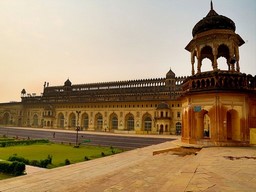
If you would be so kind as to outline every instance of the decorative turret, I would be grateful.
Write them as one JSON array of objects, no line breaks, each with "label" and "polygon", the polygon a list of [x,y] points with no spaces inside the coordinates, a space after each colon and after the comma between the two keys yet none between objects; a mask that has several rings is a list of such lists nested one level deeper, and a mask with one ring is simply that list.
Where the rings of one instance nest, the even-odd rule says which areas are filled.
[{"label": "decorative turret", "polygon": [[70,92],[72,89],[72,84],[70,80],[68,78],[64,83],[64,90],[68,92]]},{"label": "decorative turret", "polygon": [[166,75],[166,83],[165,81],[167,88],[168,86],[170,91],[175,90],[175,80],[176,82],[175,77],[175,73],[170,69]]},{"label": "decorative turret", "polygon": [[220,70],[217,63],[218,58],[223,57],[227,60],[227,71],[236,72],[240,72],[239,59],[239,49],[238,47],[244,44],[244,40],[237,34],[235,32],[236,28],[235,24],[232,20],[227,17],[217,14],[213,8],[213,5],[211,1],[211,8],[208,14],[201,20],[195,25],[192,31],[193,38],[185,48],[187,50],[191,53],[192,75],[196,74],[195,73],[194,65],[196,56],[197,60],[197,74],[201,73],[202,61],[206,58],[210,59],[212,66],[213,71]]}]

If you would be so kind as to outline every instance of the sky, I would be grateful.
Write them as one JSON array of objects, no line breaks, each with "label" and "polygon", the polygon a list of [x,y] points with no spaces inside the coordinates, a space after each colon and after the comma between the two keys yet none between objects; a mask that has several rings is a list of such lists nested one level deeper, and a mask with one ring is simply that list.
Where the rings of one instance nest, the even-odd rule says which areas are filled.
[{"label": "sky", "polygon": [[[49,86],[56,86],[63,85],[68,78],[74,84],[92,83],[142,79],[161,78],[165,77],[170,68],[178,76],[191,76],[190,53],[183,48],[192,40],[192,30],[196,23],[208,14],[210,7],[210,0],[10,0],[0,0],[0,103],[15,101],[20,101],[21,91],[23,87],[28,93],[40,95],[43,91],[44,82],[49,82]],[[234,21],[236,25],[236,32],[244,39],[245,43],[240,49],[240,66],[241,72],[256,75],[256,0],[213,0],[213,8],[220,15],[226,16]],[[211,66],[205,60],[202,66]]]}]

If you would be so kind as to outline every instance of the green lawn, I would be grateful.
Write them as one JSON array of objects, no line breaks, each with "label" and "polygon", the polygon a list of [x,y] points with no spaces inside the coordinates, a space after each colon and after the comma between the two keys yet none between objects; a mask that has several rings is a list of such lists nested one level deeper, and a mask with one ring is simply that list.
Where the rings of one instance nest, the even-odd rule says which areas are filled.
[{"label": "green lawn", "polygon": [[[65,159],[67,159],[72,163],[74,163],[84,161],[85,156],[91,159],[102,157],[102,152],[106,155],[112,155],[112,149],[109,147],[86,146],[81,146],[78,148],[74,148],[73,146],[58,144],[47,143],[49,144],[38,144],[22,146],[20,146],[0,147],[0,159],[7,160],[11,155],[16,154],[19,156],[23,157],[30,160],[39,160],[46,159],[48,155],[52,155],[52,165],[48,167],[51,168],[60,166],[64,166]],[[118,153],[122,152],[122,150],[114,148],[114,153]]]}]

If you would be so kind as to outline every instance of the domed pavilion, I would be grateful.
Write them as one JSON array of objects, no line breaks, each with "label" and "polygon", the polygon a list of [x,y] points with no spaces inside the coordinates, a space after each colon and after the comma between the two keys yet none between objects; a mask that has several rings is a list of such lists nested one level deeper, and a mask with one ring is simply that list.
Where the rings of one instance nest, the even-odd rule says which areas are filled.
[{"label": "domed pavilion", "polygon": [[[192,74],[184,82],[182,86],[183,91],[182,102],[182,113],[183,121],[182,132],[182,141],[186,143],[197,144],[201,144],[207,146],[241,146],[248,145],[250,141],[250,128],[256,127],[256,76],[249,75],[240,72],[239,53],[239,47],[244,44],[244,40],[239,35],[235,33],[236,27],[234,22],[226,16],[219,15],[213,8],[212,1],[209,13],[195,25],[192,31],[193,38],[188,44],[185,49],[191,53]],[[211,64],[212,70],[208,71],[202,71],[202,60],[209,59]],[[225,59],[227,65],[225,69],[221,69],[218,62],[221,57]],[[195,70],[195,60],[197,65]]]}]

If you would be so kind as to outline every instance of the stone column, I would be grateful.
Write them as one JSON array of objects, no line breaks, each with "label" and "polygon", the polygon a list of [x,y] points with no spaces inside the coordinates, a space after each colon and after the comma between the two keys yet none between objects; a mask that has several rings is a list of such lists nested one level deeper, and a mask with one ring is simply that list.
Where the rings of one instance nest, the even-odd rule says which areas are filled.
[{"label": "stone column", "polygon": [[201,70],[202,60],[200,56],[198,59],[197,72],[197,73],[201,73]]},{"label": "stone column", "polygon": [[240,59],[239,55],[239,51],[237,46],[235,49],[236,66],[236,71],[239,72],[240,72],[239,59]]},{"label": "stone column", "polygon": [[217,57],[217,50],[216,45],[214,45],[213,50],[213,60],[212,67],[213,65],[213,70],[216,71],[218,70]]},{"label": "stone column", "polygon": [[191,52],[191,57],[192,71],[192,75],[196,74],[195,73],[194,66],[195,61],[194,57],[194,54],[195,53]]}]

